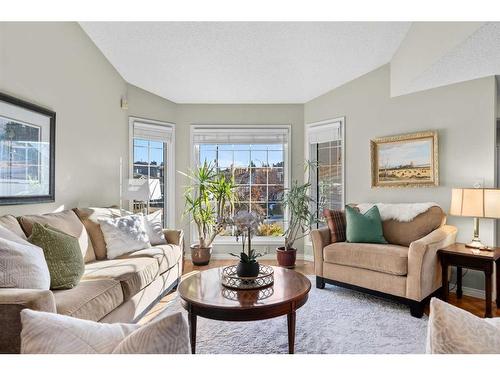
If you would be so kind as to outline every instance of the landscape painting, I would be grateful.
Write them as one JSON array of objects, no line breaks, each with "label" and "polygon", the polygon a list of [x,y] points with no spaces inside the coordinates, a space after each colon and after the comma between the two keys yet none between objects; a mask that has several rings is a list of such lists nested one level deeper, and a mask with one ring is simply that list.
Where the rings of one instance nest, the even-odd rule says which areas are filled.
[{"label": "landscape painting", "polygon": [[438,161],[437,132],[433,131],[409,134],[379,138],[371,141],[372,173],[372,187],[438,186]]}]

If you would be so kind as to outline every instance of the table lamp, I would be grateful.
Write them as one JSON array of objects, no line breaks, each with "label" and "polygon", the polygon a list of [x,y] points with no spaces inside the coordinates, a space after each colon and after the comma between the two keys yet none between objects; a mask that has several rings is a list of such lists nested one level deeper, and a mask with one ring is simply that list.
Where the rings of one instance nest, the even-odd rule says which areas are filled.
[{"label": "table lamp", "polygon": [[453,188],[450,209],[450,215],[469,217],[474,217],[474,225],[473,238],[471,242],[465,245],[467,247],[479,249],[487,249],[487,246],[482,243],[479,237],[479,218],[486,218],[495,219],[500,218],[500,189],[478,188]]},{"label": "table lamp", "polygon": [[161,192],[160,183],[159,179],[137,178],[139,179],[128,179],[124,185],[123,197],[124,199],[142,202],[142,210],[145,215],[149,213],[149,201],[159,199],[162,197]]}]

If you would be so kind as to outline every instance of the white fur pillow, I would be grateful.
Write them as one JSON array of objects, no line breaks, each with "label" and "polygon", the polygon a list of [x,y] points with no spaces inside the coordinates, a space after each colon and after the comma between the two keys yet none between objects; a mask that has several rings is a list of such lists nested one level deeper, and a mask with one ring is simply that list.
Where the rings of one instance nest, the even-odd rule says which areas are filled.
[{"label": "white fur pillow", "polygon": [[127,354],[186,354],[190,352],[190,347],[188,333],[188,326],[181,313],[167,316],[162,316],[145,325],[117,323],[113,324],[100,323],[57,314],[24,309],[21,313],[22,330],[21,335],[21,354],[110,354],[114,353]]},{"label": "white fur pillow", "polygon": [[151,246],[144,222],[144,216],[141,214],[135,214],[116,218],[98,219],[106,244],[107,252],[107,259],[113,259],[127,253],[138,250],[151,247]]},{"label": "white fur pillow", "polygon": [[499,319],[482,319],[466,311],[444,302],[436,298],[432,298],[430,304],[430,312],[427,335],[427,353],[434,354],[500,354],[500,331],[498,324]]},{"label": "white fur pillow", "polygon": [[50,286],[50,275],[43,251],[41,248],[30,243],[4,227],[0,225],[0,288],[40,289],[44,290],[48,290]]},{"label": "white fur pillow", "polygon": [[163,233],[162,214],[162,210],[159,210],[146,216],[145,217],[145,223],[146,229],[151,245],[154,246],[168,243],[167,242]]}]

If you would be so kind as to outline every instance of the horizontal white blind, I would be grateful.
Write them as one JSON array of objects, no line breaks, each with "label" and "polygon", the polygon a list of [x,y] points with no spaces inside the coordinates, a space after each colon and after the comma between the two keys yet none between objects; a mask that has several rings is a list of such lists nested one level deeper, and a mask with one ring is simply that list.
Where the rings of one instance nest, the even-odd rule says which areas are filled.
[{"label": "horizontal white blind", "polygon": [[229,127],[193,127],[192,131],[193,137],[193,142],[196,144],[206,143],[221,144],[259,144],[286,143],[288,140],[288,128],[273,128],[269,127],[253,128],[245,128],[241,129]]},{"label": "horizontal white blind", "polygon": [[314,126],[309,127],[308,132],[308,138],[309,144],[323,143],[328,142],[340,140],[342,139],[341,128],[341,121],[331,123]]},{"label": "horizontal white blind", "polygon": [[172,137],[173,130],[171,126],[166,125],[143,123],[145,122],[134,121],[133,126],[133,132],[134,138],[138,138],[150,140],[154,140],[164,142],[170,141]]}]

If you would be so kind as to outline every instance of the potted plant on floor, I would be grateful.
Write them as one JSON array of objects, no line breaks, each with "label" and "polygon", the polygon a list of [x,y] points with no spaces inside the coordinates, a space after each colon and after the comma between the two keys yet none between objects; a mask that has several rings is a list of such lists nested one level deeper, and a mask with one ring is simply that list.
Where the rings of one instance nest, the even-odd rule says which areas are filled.
[{"label": "potted plant on floor", "polygon": [[234,217],[233,223],[236,229],[237,241],[241,238],[242,242],[242,251],[239,255],[232,253],[229,254],[238,258],[239,262],[237,266],[237,275],[240,277],[256,277],[259,273],[259,264],[256,259],[264,254],[258,253],[252,248],[251,241],[252,236],[257,232],[260,223],[258,217],[254,212],[240,211]]},{"label": "potted plant on floor", "polygon": [[198,235],[198,243],[191,245],[191,258],[194,265],[205,265],[209,263],[212,250],[212,244],[217,235],[222,233],[230,222],[230,219],[234,210],[234,204],[236,197],[236,186],[233,178],[228,178],[224,175],[217,172],[215,164],[205,162],[188,174],[181,173],[190,179],[191,183],[185,191],[184,195],[185,201],[185,214],[190,216],[195,225]]},{"label": "potted plant on floor", "polygon": [[[312,207],[316,206],[315,201],[309,196],[309,190],[311,186],[310,182],[303,184],[299,184],[296,180],[290,189],[287,190],[284,195],[283,205],[288,210],[289,220],[289,225],[284,234],[284,238],[285,242],[283,246],[277,248],[277,261],[280,266],[288,268],[294,268],[295,266],[297,249],[295,247],[295,242],[309,235],[312,225],[317,223],[317,211]],[[306,169],[310,167],[310,163],[306,161]]]}]

